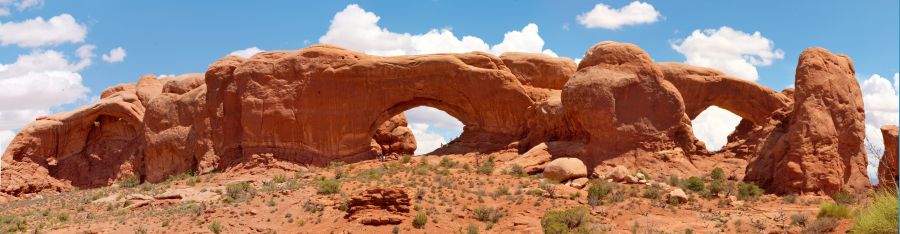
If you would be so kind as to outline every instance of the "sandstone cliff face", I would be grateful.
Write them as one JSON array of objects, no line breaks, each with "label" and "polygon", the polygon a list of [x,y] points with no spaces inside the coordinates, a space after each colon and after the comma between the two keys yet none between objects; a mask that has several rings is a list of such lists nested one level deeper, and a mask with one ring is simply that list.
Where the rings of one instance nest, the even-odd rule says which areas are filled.
[{"label": "sandstone cliff face", "polygon": [[639,161],[651,162],[654,152],[666,151],[676,149],[689,152],[695,150],[695,139],[691,133],[690,120],[684,110],[684,103],[676,88],[663,79],[662,72],[645,52],[633,44],[610,42],[602,42],[591,48],[585,55],[578,67],[578,71],[562,90],[561,99],[567,113],[578,129],[588,135],[587,156],[581,158],[591,168],[609,159],[618,158],[627,153],[648,159]]},{"label": "sandstone cliff face", "polygon": [[880,128],[884,142],[884,152],[880,162],[879,161],[878,173],[879,185],[886,187],[897,187],[898,173],[898,126],[894,125],[885,125]]},{"label": "sandstone cliff face", "polygon": [[868,185],[864,147],[864,112],[861,91],[855,78],[853,64],[847,56],[835,55],[822,48],[811,48],[805,50],[800,56],[797,69],[792,111],[785,110],[769,124],[772,128],[766,142],[760,146],[758,154],[747,168],[747,179],[758,183],[769,191],[778,193],[822,191],[826,193],[833,193],[842,190],[859,190]]},{"label": "sandstone cliff face", "polygon": [[779,93],[753,83],[732,78],[714,70],[674,63],[656,63],[636,45],[604,41],[592,47],[577,66],[571,60],[536,54],[507,53],[497,57],[483,52],[386,57],[371,56],[326,45],[317,45],[296,51],[263,52],[248,59],[230,56],[211,64],[206,73],[160,78],[149,75],[141,77],[136,84],[117,85],[103,91],[99,103],[73,111],[41,118],[23,128],[3,155],[1,196],[21,197],[28,194],[108,185],[121,178],[133,175],[150,182],[159,182],[171,175],[189,170],[207,172],[270,162],[324,165],[333,161],[360,161],[384,155],[411,154],[417,146],[401,112],[423,104],[443,110],[466,124],[463,135],[432,154],[487,153],[514,150],[524,153],[543,144],[549,156],[541,158],[545,161],[562,156],[580,158],[589,169],[604,164],[669,174],[692,175],[708,172],[698,169],[698,162],[712,160],[691,131],[690,119],[713,104],[731,111],[745,118],[722,151],[742,160],[728,162],[741,169],[750,160],[745,179],[758,182],[773,192],[826,191],[860,187],[865,181],[865,160],[862,148],[862,102],[849,59],[831,54],[820,48],[804,52],[797,70],[797,88]]}]

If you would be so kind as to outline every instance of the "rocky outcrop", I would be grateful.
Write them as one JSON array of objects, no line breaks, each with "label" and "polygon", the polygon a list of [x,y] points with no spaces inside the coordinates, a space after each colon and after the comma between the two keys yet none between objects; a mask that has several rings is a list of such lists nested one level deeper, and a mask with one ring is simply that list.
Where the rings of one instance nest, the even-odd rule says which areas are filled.
[{"label": "rocky outcrop", "polygon": [[[648,166],[661,157],[656,152],[673,150],[691,152],[696,150],[698,141],[693,136],[689,119],[685,112],[681,96],[675,88],[663,79],[663,74],[658,67],[645,52],[633,44],[610,42],[602,42],[592,47],[586,54],[578,66],[578,71],[562,90],[561,100],[569,118],[587,140],[585,157],[580,157],[590,169],[602,163],[609,163],[633,167]],[[621,161],[626,154],[630,158],[641,158],[628,162]],[[683,154],[674,157],[680,157],[683,162],[687,160]],[[666,161],[675,161],[680,159],[666,159]]]},{"label": "rocky outcrop", "polygon": [[397,156],[406,155],[412,155],[416,149],[416,142],[412,132],[407,126],[408,122],[403,114],[400,114],[393,117],[381,125],[376,131],[373,139],[376,152],[380,155],[393,155]]},{"label": "rocky outcrop", "polygon": [[378,187],[367,189],[367,190],[350,198],[347,204],[348,209],[345,218],[351,221],[356,221],[366,225],[379,225],[398,224],[402,222],[409,211],[410,199],[408,195],[402,188],[394,187],[388,187],[386,188]]},{"label": "rocky outcrop", "polygon": [[543,176],[548,179],[560,182],[566,181],[568,180],[587,176],[587,168],[584,163],[580,160],[576,158],[559,158],[552,161],[546,165],[543,171]]},{"label": "rocky outcrop", "polygon": [[879,185],[886,187],[897,187],[898,173],[898,126],[894,125],[885,125],[880,128],[884,142],[884,152],[879,164],[878,173]]},{"label": "rocky outcrop", "polygon": [[766,124],[772,113],[779,109],[786,107],[789,98],[771,89],[753,82],[732,77],[714,69],[693,66],[679,63],[657,63],[667,82],[671,82],[678,90],[684,102],[686,112],[690,119],[694,119],[703,111],[712,106],[718,106],[756,124]]},{"label": "rocky outcrop", "polygon": [[851,60],[843,55],[835,55],[822,48],[811,48],[803,51],[799,59],[796,76],[792,110],[784,110],[776,115],[769,124],[768,136],[764,144],[760,146],[758,154],[748,165],[745,180],[753,181],[769,191],[777,193],[800,192],[819,192],[832,193],[842,190],[857,190],[865,188],[869,184],[866,172],[866,161],[863,141],[865,136],[864,125],[864,112],[861,92]]},{"label": "rocky outcrop", "polygon": [[[3,154],[1,195],[19,197],[36,192],[108,185],[124,177],[137,176],[144,181],[159,182],[171,175],[190,170],[202,173],[259,166],[263,164],[324,165],[334,161],[354,162],[389,155],[411,154],[416,142],[401,113],[416,106],[430,106],[444,111],[466,124],[461,136],[431,154],[487,154],[500,151],[522,153],[527,156],[509,161],[504,166],[520,165],[531,174],[545,169],[543,163],[559,157],[578,158],[587,169],[621,165],[636,171],[653,172],[653,176],[706,174],[709,160],[729,159],[729,173],[750,161],[746,177],[775,192],[824,191],[859,187],[865,180],[862,144],[862,103],[849,59],[818,49],[807,50],[800,59],[795,89],[778,93],[753,83],[733,78],[715,70],[673,63],[655,63],[646,52],[629,43],[603,42],[591,47],[577,66],[572,60],[537,54],[507,53],[499,57],[481,52],[384,57],[372,56],[327,45],[315,45],[301,50],[265,52],[246,58],[228,56],[212,64],[204,74],[189,74],[173,77],[142,76],[135,84],[116,85],[102,92],[99,102],[70,112],[43,117],[23,128]],[[692,133],[690,120],[712,104],[734,112],[745,119],[722,152],[733,155],[710,157]]]}]

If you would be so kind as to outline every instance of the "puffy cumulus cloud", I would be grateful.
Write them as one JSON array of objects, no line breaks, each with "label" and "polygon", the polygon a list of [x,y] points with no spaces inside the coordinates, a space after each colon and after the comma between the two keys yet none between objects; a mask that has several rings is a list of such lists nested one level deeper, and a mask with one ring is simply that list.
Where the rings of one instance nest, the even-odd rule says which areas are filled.
[{"label": "puffy cumulus cloud", "polygon": [[8,16],[11,14],[10,7],[14,7],[20,11],[23,11],[30,8],[39,7],[43,6],[45,0],[23,0],[19,1],[11,0],[0,0],[0,16]]},{"label": "puffy cumulus cloud", "polygon": [[774,42],[762,36],[758,31],[750,34],[727,27],[717,29],[695,30],[686,38],[670,42],[672,48],[686,57],[685,63],[693,65],[715,68],[733,76],[744,79],[754,81],[759,78],[756,66],[770,66],[775,59],[783,59],[784,51],[774,48]]},{"label": "puffy cumulus cloud", "polygon": [[405,111],[404,113],[409,123],[427,123],[434,127],[454,130],[458,132],[462,132],[464,125],[460,121],[443,111],[434,108],[422,106],[423,107],[418,107]]},{"label": "puffy cumulus cloud", "polygon": [[37,47],[49,45],[58,45],[64,43],[79,43],[84,41],[87,33],[87,27],[79,22],[72,16],[68,14],[62,14],[46,20],[42,17],[38,17],[20,22],[0,22],[0,46],[15,45],[22,47]]},{"label": "puffy cumulus cloud", "polygon": [[124,60],[126,56],[127,55],[125,50],[121,47],[117,47],[112,49],[106,54],[103,54],[101,59],[109,63],[116,63],[124,61]]},{"label": "puffy cumulus cloud", "polygon": [[256,47],[252,47],[244,49],[235,51],[234,51],[228,54],[231,55],[236,56],[244,58],[249,58],[256,54],[261,52],[265,52],[265,50],[262,50]]},{"label": "puffy cumulus cloud", "polygon": [[695,136],[700,140],[704,142],[708,150],[713,151],[719,151],[727,142],[727,136],[732,132],[733,132],[742,119],[741,117],[724,109],[715,106],[711,106],[705,110],[692,120],[692,126]]},{"label": "puffy cumulus cloud", "polygon": [[446,139],[442,136],[430,130],[429,124],[421,123],[410,123],[409,126],[410,129],[413,133],[416,139],[417,147],[415,151],[415,155],[422,155],[433,151],[438,148],[447,143]]},{"label": "puffy cumulus cloud", "polygon": [[464,125],[460,121],[443,111],[431,107],[421,106],[405,111],[404,113],[412,130],[417,142],[417,149],[415,153],[419,155],[431,152],[447,142],[447,140],[459,136],[463,130]]},{"label": "puffy cumulus cloud", "polygon": [[619,9],[614,9],[607,5],[599,3],[590,11],[578,15],[576,18],[578,22],[588,28],[620,29],[623,26],[654,23],[659,19],[661,14],[650,4],[638,1],[635,1]]},{"label": "puffy cumulus cloud", "polygon": [[538,33],[538,26],[534,24],[529,24],[519,31],[511,31],[506,33],[502,42],[492,46],[478,37],[470,36],[457,37],[450,29],[433,29],[424,34],[396,33],[378,25],[380,17],[371,12],[366,11],[355,4],[351,4],[334,16],[327,32],[318,40],[322,43],[334,44],[349,49],[375,55],[395,55],[445,53],[458,53],[474,51],[483,51],[498,54],[511,51],[541,53],[557,56],[550,49],[543,49],[544,42]]},{"label": "puffy cumulus cloud", "polygon": [[[70,63],[62,53],[51,50],[45,51],[34,51],[29,54],[20,55],[14,63],[8,64],[0,64],[0,131],[11,131],[22,127],[29,122],[33,121],[37,116],[48,114],[52,108],[85,99],[89,89],[82,84],[82,78],[78,71],[82,69],[89,56],[82,57],[82,62]],[[88,55],[83,49],[81,55]]]},{"label": "puffy cumulus cloud", "polygon": [[871,76],[867,79],[861,81],[861,87],[866,114],[865,124],[866,128],[868,169],[869,176],[875,181],[877,181],[877,168],[884,149],[884,142],[879,128],[884,125],[897,125],[900,120],[900,96],[898,96],[898,83],[900,83],[900,73],[895,73],[893,77],[892,81],[877,74]]}]

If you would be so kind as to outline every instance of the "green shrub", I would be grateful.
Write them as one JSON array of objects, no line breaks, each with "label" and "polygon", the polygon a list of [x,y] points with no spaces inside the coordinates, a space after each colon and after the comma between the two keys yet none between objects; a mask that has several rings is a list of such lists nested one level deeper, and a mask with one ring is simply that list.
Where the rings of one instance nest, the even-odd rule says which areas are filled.
[{"label": "green shrub", "polygon": [[470,234],[477,234],[479,233],[478,228],[475,224],[469,224],[467,228],[467,233]]},{"label": "green shrub", "polygon": [[794,225],[803,227],[807,225],[808,221],[808,217],[806,215],[802,214],[794,214],[790,217],[791,221],[791,224]]},{"label": "green shrub", "polygon": [[754,199],[759,196],[763,193],[763,190],[756,185],[752,183],[746,183],[742,182],[738,184],[738,194],[737,198],[740,200],[750,200]]},{"label": "green shrub", "polygon": [[596,206],[600,204],[603,199],[612,192],[614,186],[602,180],[595,180],[590,183],[587,191],[588,193],[587,197],[588,201],[588,204],[592,206]]},{"label": "green shrub", "polygon": [[14,215],[6,215],[0,218],[0,233],[10,233],[25,232],[28,228],[26,221],[22,218],[18,216]]},{"label": "green shrub", "polygon": [[318,183],[318,188],[317,193],[322,195],[335,194],[340,192],[340,183],[338,180],[330,179],[325,179],[327,180],[323,180]]},{"label": "green shrub", "polygon": [[119,186],[123,188],[132,188],[138,186],[140,183],[140,178],[134,175],[133,175],[125,178],[118,182]]},{"label": "green shrub", "polygon": [[218,234],[222,232],[222,228],[221,224],[217,221],[213,221],[208,227],[213,233]]},{"label": "green shrub", "polygon": [[589,212],[587,208],[582,206],[577,207],[565,210],[555,210],[546,212],[541,222],[544,233],[569,233],[571,230],[579,233],[590,233],[586,225],[590,222],[589,217]]},{"label": "green shrub", "polygon": [[895,233],[898,229],[898,195],[896,192],[884,191],[878,191],[875,195],[871,204],[861,209],[855,219],[854,226],[851,232],[854,233]]},{"label": "green shrub", "polygon": [[725,178],[724,170],[721,168],[717,167],[713,169],[710,174],[710,178],[714,180],[724,180]]},{"label": "green shrub", "polygon": [[403,155],[401,159],[401,162],[405,164],[410,162],[412,157],[411,155],[407,154],[405,155]]},{"label": "green shrub", "polygon": [[690,176],[692,177],[689,177],[685,184],[686,188],[692,191],[699,192],[703,191],[705,189],[705,185],[703,181],[699,178],[695,176]]},{"label": "green shrub", "polygon": [[497,223],[503,215],[502,211],[496,208],[492,207],[481,207],[473,210],[473,215],[475,219],[484,222]]},{"label": "green shrub", "polygon": [[225,198],[226,202],[236,202],[243,201],[251,199],[254,195],[255,191],[253,191],[252,185],[248,182],[243,182],[233,183],[226,186],[226,194]]},{"label": "green shrub", "polygon": [[722,181],[720,180],[713,180],[709,185],[708,190],[711,195],[717,195],[723,192],[724,190],[724,186]]},{"label": "green shrub", "polygon": [[412,224],[415,228],[420,229],[424,228],[424,227],[427,222],[428,217],[427,217],[426,213],[422,212],[418,212],[413,221]]},{"label": "green shrub", "polygon": [[643,192],[642,197],[650,199],[658,199],[661,195],[662,191],[662,187],[658,184],[653,184],[645,190]]},{"label": "green shrub", "polygon": [[850,218],[850,212],[848,208],[844,205],[835,203],[826,203],[821,205],[819,211],[817,215],[818,218],[826,217],[839,218]]},{"label": "green shrub", "polygon": [[805,229],[800,233],[809,234],[830,233],[836,228],[839,223],[837,219],[828,217],[824,217],[817,219],[813,222],[807,225]]},{"label": "green shrub", "polygon": [[833,196],[833,200],[837,203],[842,204],[852,204],[855,200],[853,195],[850,192],[841,190],[843,191],[836,192]]},{"label": "green shrub", "polygon": [[495,158],[492,154],[486,162],[479,164],[476,169],[478,173],[488,175],[492,174],[494,170]]},{"label": "green shrub", "polygon": [[515,164],[506,171],[506,174],[517,177],[527,177],[528,175],[522,166],[517,164]]},{"label": "green shrub", "polygon": [[441,156],[441,161],[439,162],[439,166],[446,168],[451,168],[455,167],[458,163],[454,161],[447,156],[443,156],[442,158]]}]

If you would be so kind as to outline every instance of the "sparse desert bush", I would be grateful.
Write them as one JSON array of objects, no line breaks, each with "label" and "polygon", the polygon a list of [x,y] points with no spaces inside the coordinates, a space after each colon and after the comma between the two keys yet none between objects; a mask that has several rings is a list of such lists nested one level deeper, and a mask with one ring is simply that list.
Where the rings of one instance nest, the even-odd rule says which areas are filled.
[{"label": "sparse desert bush", "polygon": [[0,232],[9,233],[13,233],[24,232],[29,228],[26,222],[23,218],[16,215],[5,215],[2,217],[0,217]]},{"label": "sparse desert bush", "polygon": [[401,161],[404,164],[409,163],[411,160],[412,156],[408,154],[402,156]]},{"label": "sparse desert bush", "polygon": [[208,227],[210,231],[214,232],[212,233],[218,234],[222,232],[222,228],[221,224],[217,221],[213,221]]},{"label": "sparse desert bush", "polygon": [[256,194],[252,187],[250,183],[245,181],[245,182],[232,183],[226,186],[226,193],[224,198],[227,203],[245,201],[250,199]]},{"label": "sparse desert bush", "polygon": [[496,223],[503,216],[503,212],[500,209],[492,207],[480,207],[473,210],[473,215],[475,219],[484,222]]},{"label": "sparse desert bush", "polygon": [[613,185],[605,181],[601,180],[593,180],[590,184],[587,191],[588,192],[587,199],[589,205],[594,206],[600,205],[600,204],[605,197],[611,193],[613,189]]},{"label": "sparse desert bush", "polygon": [[140,183],[140,178],[134,175],[130,176],[129,176],[123,179],[118,182],[119,186],[123,188],[132,188],[138,186]]},{"label": "sparse desert bush", "polygon": [[505,173],[505,174],[517,177],[527,177],[528,175],[522,166],[517,164],[513,164]]},{"label": "sparse desert bush", "polygon": [[713,169],[710,174],[710,178],[714,180],[721,180],[725,179],[724,169],[717,167]]},{"label": "sparse desert bush", "polygon": [[458,163],[451,159],[447,156],[443,156],[442,158],[441,156],[441,160],[438,165],[441,167],[448,168],[452,168],[456,166],[457,166]]},{"label": "sparse desert bush", "polygon": [[821,205],[819,211],[817,215],[818,218],[828,217],[835,218],[850,218],[850,212],[848,208],[844,205],[836,203],[826,203]]},{"label": "sparse desert bush", "polygon": [[895,233],[898,229],[898,194],[894,191],[887,191],[883,190],[876,193],[871,204],[861,209],[859,213],[855,218],[854,226],[851,233]]},{"label": "sparse desert bush", "polygon": [[340,192],[340,183],[338,180],[332,179],[326,179],[318,182],[318,188],[317,193],[320,194],[324,195],[335,194]]},{"label": "sparse desert bush", "polygon": [[763,193],[763,190],[756,185],[752,183],[746,183],[742,182],[738,184],[738,193],[737,198],[740,200],[750,200],[754,199]]},{"label": "sparse desert bush", "polygon": [[715,180],[709,183],[708,190],[711,195],[717,195],[723,192],[725,188],[724,187],[723,182],[720,180]]},{"label": "sparse desert bush", "polygon": [[555,210],[546,212],[541,222],[544,233],[549,234],[557,234],[574,232],[575,233],[590,233],[590,230],[587,225],[590,221],[588,208],[581,206],[577,207],[565,210]]},{"label": "sparse desert bush", "polygon": [[818,218],[813,222],[807,225],[805,229],[800,233],[809,234],[829,233],[836,228],[838,224],[838,220],[834,218],[826,217]]},{"label": "sparse desert bush", "polygon": [[704,190],[705,189],[705,185],[703,181],[699,178],[695,176],[691,176],[686,180],[685,184],[685,188],[695,192],[700,192]]},{"label": "sparse desert bush", "polygon": [[675,175],[671,175],[668,180],[667,183],[671,186],[678,187],[681,185],[681,181],[679,177]]},{"label": "sparse desert bush", "polygon": [[469,224],[467,228],[467,233],[470,234],[477,234],[479,233],[477,225],[473,224]]},{"label": "sparse desert bush", "polygon": [[427,222],[427,218],[428,220],[427,214],[423,212],[418,212],[414,219],[413,220],[412,224],[415,228],[420,229],[424,228],[424,227]]},{"label": "sparse desert bush", "polygon": [[654,200],[659,198],[662,192],[662,187],[658,184],[653,184],[645,190],[644,191],[642,195],[642,197],[650,199],[654,199]]},{"label": "sparse desert bush", "polygon": [[855,200],[854,196],[849,192],[847,191],[842,191],[844,190],[836,192],[833,196],[833,199],[836,203],[841,204],[852,204]]},{"label": "sparse desert bush", "polygon": [[796,203],[797,197],[797,195],[792,193],[790,194],[788,194],[783,197],[783,201],[788,204],[792,204]]},{"label": "sparse desert bush", "polygon": [[484,162],[479,164],[476,169],[478,173],[488,175],[492,174],[494,170],[495,158],[492,154],[491,156],[489,156],[488,160]]},{"label": "sparse desert bush", "polygon": [[794,225],[802,227],[804,227],[806,226],[808,222],[808,218],[806,215],[802,214],[794,214],[790,216],[791,222],[791,224]]}]

